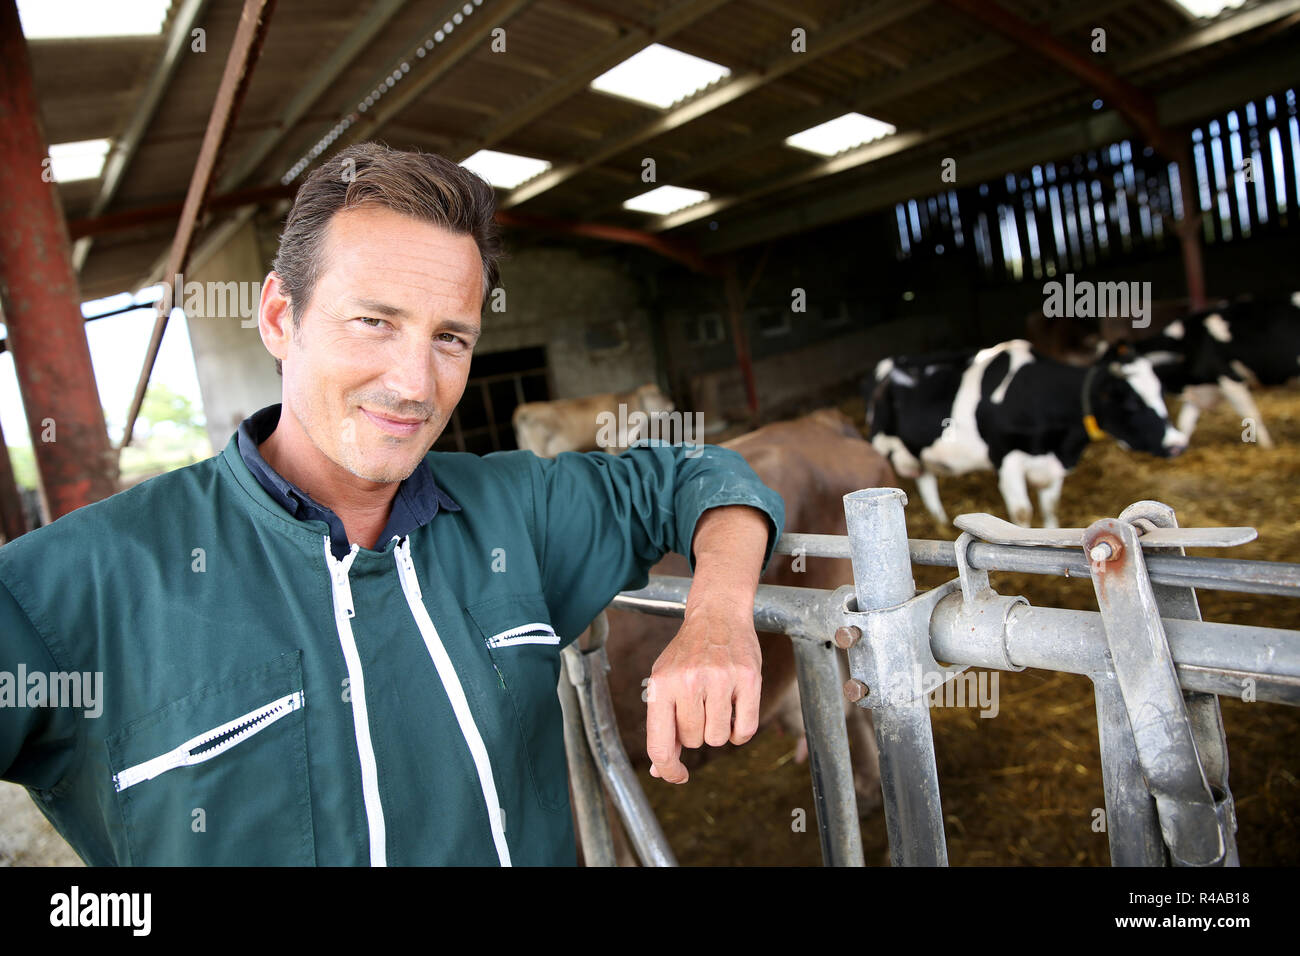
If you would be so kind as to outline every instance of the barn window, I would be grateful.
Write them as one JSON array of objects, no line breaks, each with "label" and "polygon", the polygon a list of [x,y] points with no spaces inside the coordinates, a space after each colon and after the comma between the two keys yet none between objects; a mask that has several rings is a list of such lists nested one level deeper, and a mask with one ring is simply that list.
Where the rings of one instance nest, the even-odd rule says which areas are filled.
[{"label": "barn window", "polygon": [[851,320],[851,315],[849,306],[847,301],[841,301],[837,310],[833,312],[826,313],[823,318],[823,322],[827,328],[837,328],[847,326]]},{"label": "barn window", "polygon": [[769,337],[774,337],[788,334],[791,328],[791,314],[789,310],[769,307],[763,307],[757,310],[757,323],[760,334]]},{"label": "barn window", "polygon": [[690,344],[699,346],[719,343],[725,340],[725,333],[722,317],[719,313],[713,312],[691,317],[687,323],[687,339]]},{"label": "barn window", "polygon": [[523,349],[474,355],[462,398],[453,411],[451,419],[433,447],[439,451],[463,451],[481,455],[517,447],[511,420],[515,407],[526,402],[550,400],[551,396],[545,348],[535,347]]}]

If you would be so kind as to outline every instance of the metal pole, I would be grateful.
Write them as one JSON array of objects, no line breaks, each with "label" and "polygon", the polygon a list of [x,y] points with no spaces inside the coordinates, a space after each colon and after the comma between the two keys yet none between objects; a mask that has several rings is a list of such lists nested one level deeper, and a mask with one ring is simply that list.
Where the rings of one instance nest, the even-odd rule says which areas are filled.
[{"label": "metal pole", "polygon": [[[939,660],[985,668],[1006,669],[1008,658],[1016,669],[1029,668],[1090,676],[1108,672],[1106,633],[1099,612],[1019,605],[1008,608],[1005,620],[984,615],[985,626],[998,629],[992,634],[970,632],[971,616],[963,614],[963,596],[956,592],[940,597],[929,619],[931,649]],[[1163,621],[1181,687],[1203,693],[1239,694],[1249,685],[1256,700],[1300,706],[1300,631],[1252,626],[1167,619]],[[785,633],[801,641],[847,622],[835,605],[835,591],[759,584],[756,594],[756,630]],[[620,593],[611,603],[612,608],[681,619],[691,579],[652,575],[645,589]]]},{"label": "metal pole", "polygon": [[1105,821],[1112,866],[1134,867],[1167,866],[1168,862],[1154,800],[1147,787],[1142,771],[1126,706],[1114,673],[1097,675],[1093,678],[1105,800]]},{"label": "metal pole", "polygon": [[[882,687],[872,696],[881,702],[872,709],[879,750],[880,775],[892,865],[947,865],[946,844],[928,703],[924,694],[887,694]],[[915,596],[904,515],[905,494],[899,489],[867,489],[844,496],[858,612],[870,612],[901,605]],[[850,650],[851,671],[859,681],[873,671],[887,682],[919,687],[920,669],[916,644],[918,637],[928,647],[929,635],[894,634],[886,636],[869,633]]]},{"label": "metal pole", "polygon": [[1150,579],[1146,574],[1137,526],[1117,519],[1101,519],[1089,527],[1082,546],[1095,565],[1094,588],[1106,631],[1113,669],[1124,701],[1146,783],[1155,800],[1163,838],[1175,865],[1223,865],[1228,844],[1222,817],[1202,765]]},{"label": "metal pole", "polygon": [[170,314],[171,306],[182,301],[183,289],[175,287],[188,259],[206,204],[214,173],[227,138],[233,126],[256,64],[276,0],[245,0],[217,92],[167,260],[163,279],[166,289],[158,305],[158,313],[127,417],[120,448],[125,448],[132,440],[134,426],[141,408]]},{"label": "metal pole", "polygon": [[[1293,597],[1300,597],[1300,564],[1267,561],[1170,555],[1151,550],[1145,560],[1151,581],[1156,584]],[[1086,558],[1076,550],[1057,547],[996,544],[977,540],[969,545],[967,552],[969,567],[975,570],[1001,571],[1091,578],[1091,568]],[[808,557],[850,558],[849,538],[841,535],[785,533],[773,551],[782,554],[801,553]],[[909,553],[912,564],[957,568],[954,542],[909,538]]]},{"label": "metal pole", "polygon": [[580,651],[571,645],[562,652],[564,662],[557,688],[564,724],[564,737],[576,824],[586,867],[611,867],[616,865],[611,831],[597,768],[586,740],[578,694],[570,678],[569,658],[580,658]]},{"label": "metal pole", "polygon": [[0,179],[0,301],[38,467],[52,520],[115,492],[108,439],[80,309],[78,284],[71,263],[69,244],[56,183],[51,174],[27,48],[14,0],[0,0]]},{"label": "metal pole", "polygon": [[840,674],[837,650],[828,642],[818,643],[794,640],[792,644],[795,653],[798,685],[809,754],[809,763],[824,864],[828,866],[864,866],[864,860],[847,731],[840,688]]},{"label": "metal pole", "polygon": [[677,866],[676,860],[624,750],[618,732],[606,674],[609,668],[604,642],[608,632],[607,620],[602,614],[591,626],[591,649],[565,658],[569,677],[578,691],[579,704],[589,746],[611,798],[622,819],[625,829],[643,864],[647,866]]},{"label": "metal pole", "polygon": [[[1235,836],[1237,828],[1234,803],[1229,785],[1228,753],[1218,696],[1183,689],[1183,696],[1196,747],[1216,801],[1216,809],[1224,819],[1223,833],[1226,845],[1225,865],[1239,865]],[[1161,617],[1200,622],[1202,618],[1195,588],[1153,584],[1152,588]],[[1118,517],[1124,522],[1145,521],[1157,528],[1177,528],[1178,524],[1174,509],[1158,501],[1139,501],[1125,509]],[[1186,555],[1183,547],[1172,547],[1167,549],[1153,549],[1153,553],[1165,553],[1181,556]]]}]

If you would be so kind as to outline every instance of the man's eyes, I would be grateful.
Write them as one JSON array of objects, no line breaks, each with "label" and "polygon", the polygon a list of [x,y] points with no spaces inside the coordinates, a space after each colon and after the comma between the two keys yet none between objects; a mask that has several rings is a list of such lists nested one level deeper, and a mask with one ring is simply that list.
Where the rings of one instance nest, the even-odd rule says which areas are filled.
[{"label": "man's eyes", "polygon": [[[458,344],[467,348],[469,344],[467,340],[451,332],[436,333],[435,339],[448,344]],[[372,317],[358,317],[358,320],[369,328],[381,328],[390,324],[385,320]]]}]

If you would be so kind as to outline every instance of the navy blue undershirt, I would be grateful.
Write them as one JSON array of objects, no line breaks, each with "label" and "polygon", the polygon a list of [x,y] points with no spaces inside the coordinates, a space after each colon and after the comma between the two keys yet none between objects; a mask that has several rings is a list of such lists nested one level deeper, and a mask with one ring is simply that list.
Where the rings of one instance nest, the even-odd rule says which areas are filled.
[{"label": "navy blue undershirt", "polygon": [[[277,473],[264,459],[258,446],[274,432],[280,418],[281,404],[275,404],[256,412],[241,423],[237,435],[240,455],[252,474],[267,493],[292,516],[300,520],[320,520],[328,524],[332,553],[341,560],[351,549],[341,519],[330,509],[314,501],[310,496]],[[412,474],[401,482],[394,497],[388,521],[375,546],[381,550],[394,536],[403,536],[431,521],[441,508],[451,511],[461,511],[460,506],[436,485],[426,460],[422,459]]]}]

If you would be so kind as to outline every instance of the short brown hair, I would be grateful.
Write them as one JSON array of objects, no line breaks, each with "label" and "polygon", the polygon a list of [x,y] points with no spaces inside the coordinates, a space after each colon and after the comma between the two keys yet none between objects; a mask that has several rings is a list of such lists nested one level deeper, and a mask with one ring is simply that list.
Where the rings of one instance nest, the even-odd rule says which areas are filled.
[{"label": "short brown hair", "polygon": [[[409,217],[440,226],[455,234],[473,236],[483,261],[483,301],[499,281],[498,260],[502,253],[500,235],[494,218],[495,196],[493,188],[476,174],[441,156],[423,152],[394,150],[380,143],[368,142],[346,147],[312,172],[299,189],[280,237],[280,246],[271,267],[279,275],[290,304],[295,334],[313,294],[322,266],[322,248],[327,226],[336,212],[370,204],[382,206]],[[276,359],[277,373],[282,363]]]}]

